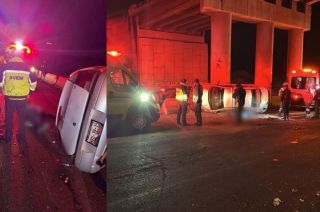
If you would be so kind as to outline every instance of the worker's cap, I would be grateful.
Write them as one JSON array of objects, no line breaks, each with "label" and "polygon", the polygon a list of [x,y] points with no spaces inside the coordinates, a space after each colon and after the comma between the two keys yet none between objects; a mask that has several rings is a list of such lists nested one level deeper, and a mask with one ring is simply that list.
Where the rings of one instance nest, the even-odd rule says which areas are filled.
[{"label": "worker's cap", "polygon": [[281,85],[284,87],[288,87],[288,83],[286,82],[285,82]]},{"label": "worker's cap", "polygon": [[188,81],[186,79],[182,79],[181,81],[182,83],[186,83]]}]

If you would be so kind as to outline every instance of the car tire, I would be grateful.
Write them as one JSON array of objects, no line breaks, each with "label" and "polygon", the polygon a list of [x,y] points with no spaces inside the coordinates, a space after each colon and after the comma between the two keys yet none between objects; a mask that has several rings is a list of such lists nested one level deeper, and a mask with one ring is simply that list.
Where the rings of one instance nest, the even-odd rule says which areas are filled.
[{"label": "car tire", "polygon": [[138,132],[142,132],[148,129],[150,125],[150,123],[146,116],[146,115],[143,114],[143,112],[136,110],[131,110],[129,115],[128,118],[130,126],[132,129]]}]

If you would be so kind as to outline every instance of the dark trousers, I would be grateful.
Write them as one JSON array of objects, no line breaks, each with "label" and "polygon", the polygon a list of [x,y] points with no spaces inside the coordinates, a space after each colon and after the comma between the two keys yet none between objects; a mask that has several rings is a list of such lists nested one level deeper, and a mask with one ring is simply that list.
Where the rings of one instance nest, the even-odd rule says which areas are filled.
[{"label": "dark trousers", "polygon": [[177,123],[180,124],[182,120],[182,124],[186,124],[187,123],[186,120],[187,107],[187,103],[186,101],[182,101],[180,102],[179,103],[179,108],[177,114]]},{"label": "dark trousers", "polygon": [[25,123],[26,109],[27,101],[25,100],[13,100],[6,97],[5,100],[5,126],[6,130],[5,137],[6,142],[11,142],[13,134],[13,115],[16,110],[18,112],[17,113],[19,121],[19,129],[17,137],[20,141],[25,141]]},{"label": "dark trousers", "polygon": [[202,121],[201,108],[201,103],[196,103],[195,106],[195,112],[196,120],[196,124],[201,125],[202,125]]},{"label": "dark trousers", "polygon": [[320,101],[319,100],[315,100],[315,118],[319,118],[319,108],[320,104],[319,106]]},{"label": "dark trousers", "polygon": [[240,104],[238,104],[237,113],[237,122],[240,123],[242,122],[242,116],[244,105]]},{"label": "dark trousers", "polygon": [[288,103],[282,103],[283,106],[283,110],[284,120],[288,120],[289,116],[289,114],[290,104]]}]

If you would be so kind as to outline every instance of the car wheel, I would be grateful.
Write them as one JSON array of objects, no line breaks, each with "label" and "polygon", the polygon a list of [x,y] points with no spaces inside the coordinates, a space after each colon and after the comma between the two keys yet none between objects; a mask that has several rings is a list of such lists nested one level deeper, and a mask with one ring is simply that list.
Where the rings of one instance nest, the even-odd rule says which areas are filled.
[{"label": "car wheel", "polygon": [[130,125],[134,130],[138,131],[142,131],[146,130],[149,126],[150,124],[147,118],[142,112],[135,111],[131,113],[129,117]]}]

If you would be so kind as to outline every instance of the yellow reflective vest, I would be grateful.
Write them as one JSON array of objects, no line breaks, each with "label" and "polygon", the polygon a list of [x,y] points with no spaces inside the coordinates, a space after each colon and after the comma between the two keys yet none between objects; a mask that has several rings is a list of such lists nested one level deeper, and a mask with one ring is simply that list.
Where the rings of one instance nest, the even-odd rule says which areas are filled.
[{"label": "yellow reflective vest", "polygon": [[181,101],[186,101],[188,100],[188,96],[186,92],[187,92],[186,89],[188,88],[182,88],[182,86],[177,88],[176,89],[176,100]]},{"label": "yellow reflective vest", "polygon": [[23,98],[27,96],[29,94],[30,90],[33,91],[36,89],[37,82],[36,81],[36,77],[30,70],[29,66],[22,62],[8,62],[1,67],[0,72],[0,86],[2,89],[5,96],[19,98]]}]

